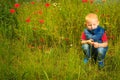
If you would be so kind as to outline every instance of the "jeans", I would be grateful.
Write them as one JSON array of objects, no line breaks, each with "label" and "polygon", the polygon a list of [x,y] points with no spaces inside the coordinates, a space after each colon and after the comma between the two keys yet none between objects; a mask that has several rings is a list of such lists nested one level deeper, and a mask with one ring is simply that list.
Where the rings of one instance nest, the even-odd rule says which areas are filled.
[{"label": "jeans", "polygon": [[88,44],[83,44],[82,47],[83,51],[85,55],[85,58],[90,59],[90,58],[94,58],[94,59],[99,61],[97,62],[100,62],[104,60],[106,53],[108,49],[108,47],[104,47],[94,48],[95,47]]}]

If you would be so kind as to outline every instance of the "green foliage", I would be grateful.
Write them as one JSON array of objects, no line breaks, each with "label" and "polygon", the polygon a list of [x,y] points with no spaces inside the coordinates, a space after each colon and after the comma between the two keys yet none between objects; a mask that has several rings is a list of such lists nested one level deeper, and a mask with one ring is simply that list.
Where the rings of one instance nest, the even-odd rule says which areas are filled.
[{"label": "green foliage", "polygon": [[1,0],[0,3],[0,8],[1,6],[0,11],[0,33],[3,37],[4,38],[13,39],[18,37],[16,34],[17,29],[18,27],[18,23],[15,15],[11,15],[9,11],[12,7],[12,5],[13,3],[9,1],[3,0]]},{"label": "green foliage", "polygon": [[[119,74],[120,68],[119,70],[120,65],[119,60],[120,62],[120,58],[119,56],[120,50],[119,46],[120,44],[119,39],[120,41],[119,32],[120,28],[119,25],[120,19],[120,15],[119,13],[120,11],[119,6],[120,8],[119,2],[111,1],[107,2],[93,3],[82,3],[81,0],[37,0],[33,1],[36,3],[31,3],[31,1],[27,0],[18,0],[18,3],[20,3],[20,7],[19,8],[15,8],[14,5],[16,2],[12,0],[11,1],[1,0],[0,3],[0,17],[0,73],[0,80],[102,80],[118,80],[120,79]],[[109,40],[109,49],[106,56],[105,62],[105,66],[102,70],[98,70],[98,68],[97,64],[93,64],[90,62],[89,64],[85,65],[82,61],[83,57],[83,53],[81,49],[80,38],[80,36],[82,32],[85,27],[84,22],[84,18],[86,14],[90,13],[91,12],[96,13],[99,17],[101,27],[102,26],[106,29]],[[10,13],[9,9],[14,9],[17,11],[14,14]],[[50,4],[50,6],[45,6],[46,2]],[[5,4],[10,4],[8,5]]]}]

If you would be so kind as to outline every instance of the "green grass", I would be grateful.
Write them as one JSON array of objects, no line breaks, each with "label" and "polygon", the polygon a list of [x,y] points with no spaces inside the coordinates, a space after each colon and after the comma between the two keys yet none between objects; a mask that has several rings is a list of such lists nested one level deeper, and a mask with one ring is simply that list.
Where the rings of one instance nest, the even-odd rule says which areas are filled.
[{"label": "green grass", "polygon": [[[81,0],[57,0],[56,2],[51,0],[47,1],[42,1],[36,2],[36,0],[34,5],[29,2],[22,2],[20,7],[16,9],[16,13],[12,14],[9,11],[9,9],[14,8],[14,5],[10,5],[6,6],[5,7],[0,9],[1,13],[0,20],[0,80],[118,80],[120,79],[119,75],[120,69],[119,70],[120,64],[120,55],[119,57],[120,49],[119,47],[120,43],[119,30],[120,15],[119,2],[104,2],[91,4],[89,3],[82,3]],[[100,21],[100,25],[104,27],[106,29],[109,40],[109,47],[105,60],[105,67],[101,70],[99,70],[97,64],[93,64],[90,62],[86,66],[83,62],[83,56],[84,56],[82,51],[80,41],[80,37],[81,33],[85,27],[84,22],[84,16],[89,13],[92,12],[96,13],[99,17]],[[50,7],[46,8],[45,6],[46,2],[50,2]],[[26,19],[30,17],[31,22],[27,24]],[[43,21],[44,19],[44,23],[42,24],[38,21],[42,19]],[[37,13],[42,10],[42,14]],[[5,6],[6,3],[8,3],[3,1]],[[2,5],[1,3],[0,6]]]}]

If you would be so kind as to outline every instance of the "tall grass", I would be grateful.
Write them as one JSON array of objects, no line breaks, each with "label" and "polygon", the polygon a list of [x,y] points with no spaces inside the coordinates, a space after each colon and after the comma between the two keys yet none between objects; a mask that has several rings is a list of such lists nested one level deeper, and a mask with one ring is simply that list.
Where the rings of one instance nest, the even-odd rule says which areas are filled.
[{"label": "tall grass", "polygon": [[[12,15],[9,11],[9,9],[14,8],[14,4],[12,3],[8,7],[8,5],[1,9],[0,24],[1,22],[0,29],[0,65],[0,79],[3,80],[102,80],[118,80],[120,79],[119,75],[120,69],[119,70],[120,65],[119,60],[120,62],[119,52],[120,54],[119,47],[120,44],[119,39],[120,41],[119,34],[119,26],[120,16],[119,11],[120,11],[119,7],[119,2],[111,1],[107,2],[93,3],[83,3],[79,0],[56,0],[58,1],[52,0],[43,0],[41,1],[33,1],[36,3],[32,4],[29,2],[25,1],[25,2],[20,1],[20,6],[19,8],[15,8],[16,12]],[[96,13],[99,17],[100,21],[100,25],[104,27],[106,29],[109,40],[109,49],[106,56],[105,62],[105,66],[102,70],[98,70],[98,68],[97,64],[92,64],[90,61],[90,63],[86,65],[82,63],[83,57],[83,53],[81,49],[80,38],[81,33],[85,27],[84,22],[84,18],[86,14],[90,13],[91,12]],[[51,4],[47,7],[44,5],[47,3]],[[1,6],[3,2],[4,2],[4,6],[7,2],[6,2],[3,1],[0,5]],[[40,24],[40,20],[44,20],[44,22]],[[30,19],[30,22],[26,22],[27,19]]]}]

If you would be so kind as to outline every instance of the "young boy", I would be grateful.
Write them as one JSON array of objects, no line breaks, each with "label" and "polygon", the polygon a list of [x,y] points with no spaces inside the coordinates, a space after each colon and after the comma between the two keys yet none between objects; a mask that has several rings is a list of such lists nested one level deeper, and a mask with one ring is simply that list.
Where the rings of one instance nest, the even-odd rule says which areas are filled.
[{"label": "young boy", "polygon": [[93,13],[89,13],[85,18],[86,22],[86,27],[87,27],[82,34],[81,37],[82,48],[85,55],[84,61],[85,65],[89,60],[91,58],[92,58],[91,56],[95,57],[93,58],[95,59],[99,60],[98,61],[98,67],[102,67],[100,68],[104,67],[104,60],[108,47],[108,42],[107,37],[105,31],[102,27],[99,26],[99,22],[98,17],[97,15]]}]

